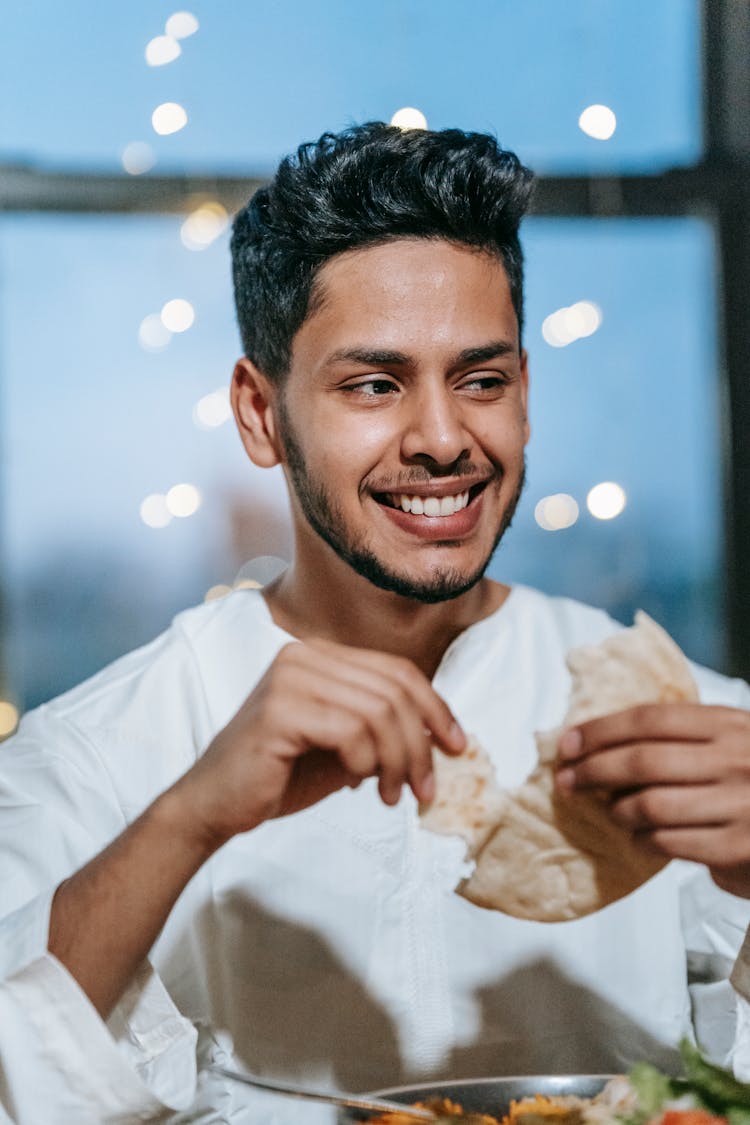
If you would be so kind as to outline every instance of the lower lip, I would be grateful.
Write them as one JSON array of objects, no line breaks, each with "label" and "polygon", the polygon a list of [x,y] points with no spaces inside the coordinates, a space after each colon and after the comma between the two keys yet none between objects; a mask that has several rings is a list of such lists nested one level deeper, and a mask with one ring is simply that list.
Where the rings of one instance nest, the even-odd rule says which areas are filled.
[{"label": "lower lip", "polygon": [[408,513],[399,508],[378,504],[381,511],[400,529],[426,541],[445,541],[464,538],[474,531],[481,513],[484,488],[469,503],[466,507],[450,516],[427,517]]}]

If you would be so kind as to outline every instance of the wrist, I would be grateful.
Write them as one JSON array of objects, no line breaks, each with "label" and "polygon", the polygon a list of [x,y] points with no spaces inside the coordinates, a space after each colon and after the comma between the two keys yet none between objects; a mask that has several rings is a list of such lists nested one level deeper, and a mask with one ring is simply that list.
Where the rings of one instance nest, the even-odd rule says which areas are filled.
[{"label": "wrist", "polygon": [[214,854],[230,837],[214,830],[206,821],[201,812],[190,798],[190,787],[182,778],[155,800],[150,811],[170,840],[177,844],[186,856],[192,859],[196,870]]}]

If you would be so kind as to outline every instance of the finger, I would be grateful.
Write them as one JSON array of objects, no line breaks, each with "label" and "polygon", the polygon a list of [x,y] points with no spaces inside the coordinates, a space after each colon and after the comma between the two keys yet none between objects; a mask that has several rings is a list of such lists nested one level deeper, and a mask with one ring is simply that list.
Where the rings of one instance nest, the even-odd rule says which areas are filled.
[{"label": "finger", "polygon": [[623,825],[634,830],[665,827],[684,827],[717,826],[748,818],[748,795],[746,791],[735,786],[714,784],[694,786],[656,786],[625,795],[612,803],[610,807],[613,818]]},{"label": "finger", "polygon": [[322,689],[327,695],[331,690],[334,698],[338,697],[338,688],[332,689],[331,683],[347,685],[347,703],[357,706],[368,718],[378,758],[379,787],[382,798],[389,804],[397,803],[403,782],[408,781],[418,800],[429,801],[434,794],[431,738],[426,734],[424,721],[415,702],[402,685],[383,675],[379,668],[366,667],[342,659],[340,646],[332,646],[335,651],[326,654],[325,665],[316,667],[316,675],[327,677]]},{"label": "finger", "polygon": [[333,753],[338,757],[341,767],[361,780],[378,773],[380,762],[379,748],[372,729],[372,721],[363,709],[362,693],[348,685],[343,685],[338,692],[335,707],[324,695],[326,683],[313,673],[300,682],[300,690],[280,732],[286,744],[286,756],[296,758],[322,750]]},{"label": "finger", "polygon": [[728,871],[750,863],[750,830],[747,825],[728,824],[730,825],[670,828],[662,828],[635,833],[634,840],[649,850],[671,859],[678,858],[700,863],[718,871]]},{"label": "finger", "polygon": [[558,745],[561,760],[573,760],[608,747],[639,741],[701,742],[711,739],[722,722],[728,721],[732,709],[693,703],[652,703],[630,708],[580,724],[563,733]]},{"label": "finger", "polygon": [[345,646],[322,640],[308,641],[310,648],[335,656],[342,660],[352,669],[356,667],[366,673],[382,675],[393,688],[405,691],[411,698],[433,738],[446,752],[453,754],[462,752],[466,745],[466,736],[447,703],[434,689],[425,675],[408,659],[390,654]]},{"label": "finger", "polygon": [[299,757],[294,764],[287,790],[282,799],[278,815],[286,815],[307,808],[334,792],[344,787],[356,788],[364,779],[347,770],[333,752],[322,750],[313,750]]},{"label": "finger", "polygon": [[652,785],[675,783],[697,784],[714,782],[716,778],[718,765],[716,756],[710,752],[706,743],[635,742],[631,744],[607,748],[576,761],[561,763],[556,775],[559,788],[581,790],[592,789],[621,790]]}]

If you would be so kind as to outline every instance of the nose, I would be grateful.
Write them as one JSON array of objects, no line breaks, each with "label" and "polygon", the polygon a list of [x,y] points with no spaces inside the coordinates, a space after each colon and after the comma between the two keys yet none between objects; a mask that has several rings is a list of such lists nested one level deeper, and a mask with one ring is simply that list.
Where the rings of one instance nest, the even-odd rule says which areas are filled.
[{"label": "nose", "polygon": [[460,458],[468,456],[472,440],[466,430],[459,403],[449,387],[441,380],[439,384],[432,384],[411,395],[407,422],[402,435],[401,450],[404,460],[415,462],[429,462],[443,466],[451,465]]}]

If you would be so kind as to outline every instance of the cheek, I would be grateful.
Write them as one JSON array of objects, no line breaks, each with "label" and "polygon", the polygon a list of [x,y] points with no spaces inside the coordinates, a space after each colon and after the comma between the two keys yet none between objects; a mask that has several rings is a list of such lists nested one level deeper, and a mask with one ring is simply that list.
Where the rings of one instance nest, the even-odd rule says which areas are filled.
[{"label": "cheek", "polygon": [[496,420],[494,425],[484,427],[481,434],[477,434],[480,445],[491,460],[498,462],[511,463],[522,461],[526,444],[528,440],[528,428],[524,415],[520,411],[512,417],[507,416]]},{"label": "cheek", "polygon": [[324,430],[323,450],[317,459],[319,463],[334,471],[363,476],[384,461],[393,442],[393,430],[380,418],[366,416],[361,418],[347,418],[345,425],[339,418],[328,425]]}]

